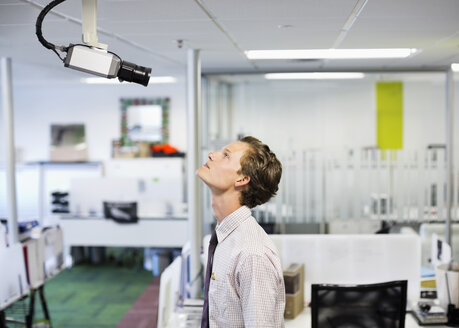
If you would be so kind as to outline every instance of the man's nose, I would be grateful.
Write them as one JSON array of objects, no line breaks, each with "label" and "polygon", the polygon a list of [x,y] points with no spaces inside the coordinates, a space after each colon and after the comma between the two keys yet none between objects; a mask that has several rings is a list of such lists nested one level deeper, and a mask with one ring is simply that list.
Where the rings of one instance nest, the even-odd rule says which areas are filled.
[{"label": "man's nose", "polygon": [[213,153],[211,152],[209,152],[208,157],[210,160],[213,160]]}]

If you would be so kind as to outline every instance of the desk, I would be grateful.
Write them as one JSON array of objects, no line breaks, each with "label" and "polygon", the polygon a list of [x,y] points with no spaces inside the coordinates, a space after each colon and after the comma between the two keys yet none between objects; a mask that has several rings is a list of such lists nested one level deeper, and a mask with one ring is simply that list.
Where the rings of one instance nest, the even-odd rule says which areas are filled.
[{"label": "desk", "polygon": [[65,247],[76,246],[95,246],[118,247],[161,247],[182,248],[188,239],[188,222],[186,218],[179,218],[163,219],[165,218],[140,219],[138,223],[126,224],[121,224],[109,219],[101,218],[94,218],[72,217],[64,216],[58,221],[63,231],[63,238]]},{"label": "desk", "polygon": [[[200,327],[200,317],[202,308],[197,308],[196,311],[190,312],[187,315],[176,312],[171,313],[169,320],[167,325],[162,325],[158,321],[159,327],[164,328],[168,328],[185,327],[188,322],[189,327]],[[311,328],[311,319],[310,308],[306,307],[295,319],[285,319],[285,328]],[[407,312],[405,322],[405,328],[416,328],[420,327],[435,328],[448,328],[444,325],[426,326],[420,326],[411,314]]]},{"label": "desk", "polygon": [[[295,319],[285,319],[285,328],[311,328],[311,319],[310,308],[306,307]],[[429,326],[420,326],[412,315],[412,314],[407,312],[405,322],[405,328],[427,327],[432,328],[445,328],[448,326],[443,325]]]}]

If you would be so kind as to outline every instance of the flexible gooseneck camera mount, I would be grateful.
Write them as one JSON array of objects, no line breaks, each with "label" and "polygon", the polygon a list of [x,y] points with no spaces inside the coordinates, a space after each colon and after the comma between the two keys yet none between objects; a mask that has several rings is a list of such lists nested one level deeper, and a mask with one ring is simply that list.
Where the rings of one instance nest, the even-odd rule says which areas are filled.
[{"label": "flexible gooseneck camera mount", "polygon": [[[107,51],[107,45],[98,42],[96,25],[97,7],[97,0],[82,0],[82,34],[83,44],[69,44],[69,46],[57,46],[45,39],[42,33],[42,26],[44,18],[52,9],[66,0],[52,0],[40,13],[36,22],[36,34],[39,41],[44,47],[53,51],[60,59],[64,64],[64,66],[91,74],[107,78],[113,78],[117,77],[121,81],[133,82],[147,86],[150,78],[151,68],[141,66],[122,60],[119,56],[112,52]],[[68,54],[63,59],[58,51]]]}]

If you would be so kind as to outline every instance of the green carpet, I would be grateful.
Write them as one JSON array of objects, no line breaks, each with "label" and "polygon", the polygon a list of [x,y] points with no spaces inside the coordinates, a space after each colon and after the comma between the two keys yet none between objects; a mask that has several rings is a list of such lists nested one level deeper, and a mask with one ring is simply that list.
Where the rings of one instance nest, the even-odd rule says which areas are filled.
[{"label": "green carpet", "polygon": [[[153,279],[151,272],[143,270],[138,271],[130,267],[124,267],[113,264],[94,265],[86,264],[79,264],[69,270],[65,270],[47,282],[45,286],[45,294],[51,319],[52,327],[57,328],[66,327],[70,328],[85,327],[103,328],[116,326]],[[37,294],[35,305],[35,314],[34,321],[38,321],[44,317]],[[13,312],[6,315],[16,317]]]}]

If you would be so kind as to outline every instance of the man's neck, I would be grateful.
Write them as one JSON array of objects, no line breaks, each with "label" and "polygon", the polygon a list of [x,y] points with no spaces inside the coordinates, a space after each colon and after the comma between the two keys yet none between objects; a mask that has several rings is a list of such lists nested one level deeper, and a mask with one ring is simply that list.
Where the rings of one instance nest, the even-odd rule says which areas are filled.
[{"label": "man's neck", "polygon": [[221,194],[219,195],[212,195],[212,206],[214,214],[218,222],[221,223],[223,219],[241,207],[240,200],[239,202],[239,197],[235,197],[234,195]]}]

